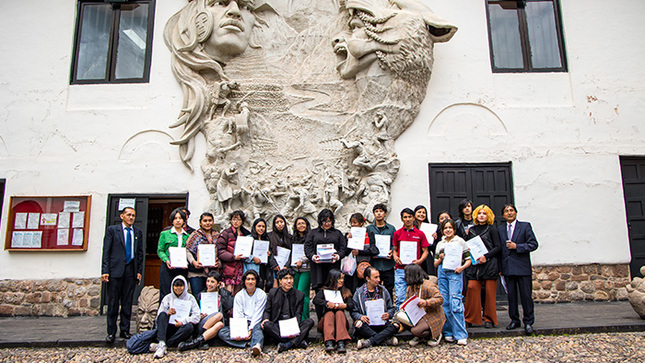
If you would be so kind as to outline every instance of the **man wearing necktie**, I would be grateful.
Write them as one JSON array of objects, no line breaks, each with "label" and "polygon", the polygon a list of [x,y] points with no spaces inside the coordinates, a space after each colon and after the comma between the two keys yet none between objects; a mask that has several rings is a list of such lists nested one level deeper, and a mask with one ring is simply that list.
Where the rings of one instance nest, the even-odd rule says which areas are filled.
[{"label": "man wearing necktie", "polygon": [[136,285],[141,282],[143,263],[143,232],[138,228],[133,226],[136,214],[132,207],[125,207],[121,212],[120,216],[122,223],[118,225],[109,226],[104,237],[101,279],[107,284],[108,299],[107,322],[107,336],[106,340],[109,344],[114,342],[117,329],[117,318],[120,304],[120,337],[130,339],[130,322],[133,296]]},{"label": "man wearing necktie", "polygon": [[517,210],[513,204],[506,204],[501,211],[507,222],[499,226],[498,230],[502,244],[502,253],[501,270],[507,285],[510,323],[505,329],[510,330],[521,327],[519,316],[518,301],[518,293],[522,305],[524,326],[526,333],[530,335],[534,334],[534,307],[532,297],[532,269],[530,253],[538,248],[538,243],[530,223],[517,221]]}]

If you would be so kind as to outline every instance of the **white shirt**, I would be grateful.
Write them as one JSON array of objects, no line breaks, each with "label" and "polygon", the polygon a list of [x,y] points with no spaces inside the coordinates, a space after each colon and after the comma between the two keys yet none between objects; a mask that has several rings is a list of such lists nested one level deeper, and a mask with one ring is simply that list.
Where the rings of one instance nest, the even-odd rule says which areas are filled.
[{"label": "white shirt", "polygon": [[250,323],[250,327],[251,329],[261,322],[267,299],[267,294],[262,290],[257,287],[252,296],[249,296],[245,288],[243,289],[236,294],[234,299],[233,316],[235,318],[246,318]]}]

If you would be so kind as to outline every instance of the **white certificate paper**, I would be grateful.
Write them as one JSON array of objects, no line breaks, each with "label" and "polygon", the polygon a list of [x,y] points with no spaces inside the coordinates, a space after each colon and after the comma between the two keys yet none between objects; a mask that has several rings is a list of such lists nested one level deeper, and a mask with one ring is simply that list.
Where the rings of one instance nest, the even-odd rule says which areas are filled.
[{"label": "white certificate paper", "polygon": [[454,270],[461,266],[463,251],[461,245],[456,243],[447,243],[444,252],[445,257],[442,263],[442,268],[445,270]]},{"label": "white certificate paper", "polygon": [[323,291],[325,299],[327,302],[343,304],[344,302],[342,298],[341,292],[337,290],[331,290],[325,289]]},{"label": "white certificate paper", "polygon": [[243,339],[245,340],[249,337],[248,322],[246,318],[229,318],[230,335],[230,339],[235,340]]},{"label": "white certificate paper", "polygon": [[63,211],[66,212],[79,212],[80,208],[80,201],[65,201]]},{"label": "white certificate paper", "polygon": [[483,242],[480,236],[476,236],[466,242],[470,250],[470,252],[473,258],[473,264],[478,264],[477,259],[484,255],[484,254],[488,253],[488,251]]},{"label": "white certificate paper", "polygon": [[291,254],[291,250],[278,246],[277,247],[277,256],[275,256],[276,261],[280,269],[281,269],[286,266],[287,263],[290,255]]},{"label": "white certificate paper", "polygon": [[84,233],[82,228],[74,228],[73,230],[72,241],[72,245],[77,246],[81,246],[83,245],[84,237]]},{"label": "white certificate paper", "polygon": [[331,244],[323,244],[317,245],[317,254],[320,258],[319,262],[332,262],[333,260],[333,255],[337,252],[334,247],[334,245],[330,243]]},{"label": "white certificate paper", "polygon": [[72,228],[83,228],[84,226],[85,216],[85,212],[75,212],[73,213],[72,214]]},{"label": "white certificate paper", "polygon": [[57,213],[43,213],[40,220],[40,224],[46,226],[56,226],[57,224],[57,217],[58,217]]},{"label": "white certificate paper", "polygon": [[23,243],[24,237],[24,233],[26,232],[21,232],[15,231],[12,233],[11,246],[13,248],[19,248],[24,247]]},{"label": "white certificate paper", "polygon": [[169,247],[168,251],[170,263],[173,268],[187,268],[186,248],[181,247]]},{"label": "white certificate paper", "polygon": [[236,256],[241,255],[247,258],[251,256],[253,245],[253,236],[238,236],[235,243],[234,255]]},{"label": "white certificate paper", "polygon": [[58,223],[57,227],[60,228],[70,228],[71,213],[67,212],[60,212],[58,216]]},{"label": "white certificate paper", "polygon": [[135,209],[136,199],[137,198],[120,198],[119,201],[118,210],[121,211],[125,208],[128,207]]},{"label": "white certificate paper", "polygon": [[292,247],[292,266],[295,266],[297,262],[301,260],[305,255],[304,250],[304,244],[293,244]]},{"label": "white certificate paper", "polygon": [[429,223],[421,223],[421,224],[419,229],[424,233],[429,244],[433,244],[433,239],[432,234],[436,232],[437,230],[438,225],[433,224]]},{"label": "white certificate paper", "polygon": [[391,250],[391,236],[389,235],[384,235],[376,234],[375,237],[375,243],[379,251],[378,257],[382,257],[386,258]]},{"label": "white certificate paper", "polygon": [[199,244],[197,249],[198,261],[204,266],[215,266],[216,262],[216,258],[215,245],[213,244]]},{"label": "white certificate paper", "polygon": [[374,326],[385,325],[385,321],[381,317],[385,312],[384,303],[384,299],[377,299],[375,300],[370,300],[365,302],[365,306],[367,311],[367,316],[370,322],[369,326]]},{"label": "white certificate paper", "polygon": [[62,245],[69,245],[69,229],[65,228],[66,229],[58,229],[57,232],[57,245],[61,246]]},{"label": "white certificate paper", "polygon": [[279,326],[280,334],[282,338],[286,338],[298,336],[300,333],[299,325],[296,317],[292,317],[294,318],[283,320],[278,320]]},{"label": "white certificate paper", "polygon": [[360,227],[351,227],[351,233],[352,237],[348,239],[347,247],[350,249],[362,250],[364,249],[366,232],[366,228]]},{"label": "white certificate paper", "polygon": [[39,228],[40,220],[40,213],[28,213],[27,228],[28,229],[37,229]]},{"label": "white certificate paper", "polygon": [[[169,320],[169,324],[174,324],[178,321],[185,322],[190,315],[190,312],[192,305],[191,301],[187,301],[175,299],[172,306],[177,313],[170,315]],[[184,254],[184,260],[185,258],[185,252]]]},{"label": "white certificate paper", "polygon": [[421,300],[415,295],[406,300],[401,306],[401,309],[404,310],[410,320],[415,327],[419,320],[425,316],[426,312],[424,309],[419,307],[418,304]]},{"label": "white certificate paper", "polygon": [[200,307],[201,313],[208,315],[213,313],[217,313],[219,310],[219,296],[218,292],[203,292],[200,294],[201,298],[200,302],[201,306]]},{"label": "white certificate paper", "polygon": [[403,265],[407,265],[412,263],[413,261],[417,259],[417,247],[418,243],[413,241],[401,241],[399,244],[399,257]]},{"label": "white certificate paper", "polygon": [[252,255],[255,257],[259,258],[262,264],[266,264],[268,261],[268,253],[270,241],[254,240],[253,244],[253,248]]},{"label": "white certificate paper", "polygon": [[15,215],[14,228],[16,230],[23,230],[27,228],[27,217],[28,213],[16,213]]}]

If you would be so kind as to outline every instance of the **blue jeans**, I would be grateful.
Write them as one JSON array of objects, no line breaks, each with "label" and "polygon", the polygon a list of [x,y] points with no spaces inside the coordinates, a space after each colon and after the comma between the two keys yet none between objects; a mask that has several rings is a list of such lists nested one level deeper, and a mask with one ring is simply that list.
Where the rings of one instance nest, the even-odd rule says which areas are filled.
[{"label": "blue jeans", "polygon": [[396,307],[399,311],[400,306],[406,299],[406,294],[407,284],[405,280],[405,276],[404,269],[394,269],[395,279],[394,278],[395,297]]},{"label": "blue jeans", "polygon": [[189,280],[192,295],[193,295],[198,303],[200,302],[199,297],[201,292],[205,290],[206,286],[206,278],[204,277],[190,277]]},{"label": "blue jeans", "polygon": [[443,328],[443,334],[447,337],[453,337],[458,340],[468,338],[468,333],[466,329],[462,291],[463,287],[463,278],[461,273],[458,274],[451,270],[444,270],[441,265],[437,268],[438,278],[438,286],[443,299],[443,309],[446,316],[446,321]]},{"label": "blue jeans", "polygon": [[250,346],[248,340],[232,340],[230,337],[230,327],[226,326],[219,331],[218,336],[224,342],[231,346],[239,348],[243,348],[247,347],[247,345],[251,348],[257,344],[259,344],[261,349],[263,349],[264,337],[263,331],[261,328],[261,323],[259,323],[253,328],[250,342]]}]

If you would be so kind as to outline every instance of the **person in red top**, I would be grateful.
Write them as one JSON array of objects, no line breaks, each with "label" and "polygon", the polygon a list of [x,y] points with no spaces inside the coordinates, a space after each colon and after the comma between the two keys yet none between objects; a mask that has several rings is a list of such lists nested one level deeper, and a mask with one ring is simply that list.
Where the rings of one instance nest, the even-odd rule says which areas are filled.
[{"label": "person in red top", "polygon": [[405,278],[404,268],[409,262],[407,264],[402,261],[400,248],[401,242],[416,242],[417,245],[416,258],[410,262],[422,266],[428,256],[428,247],[430,246],[424,233],[414,226],[414,212],[409,208],[404,208],[401,212],[401,219],[403,223],[403,227],[395,232],[392,239],[393,251],[393,256],[395,263],[395,290],[396,306],[397,311],[406,298],[406,293],[407,285]]}]

